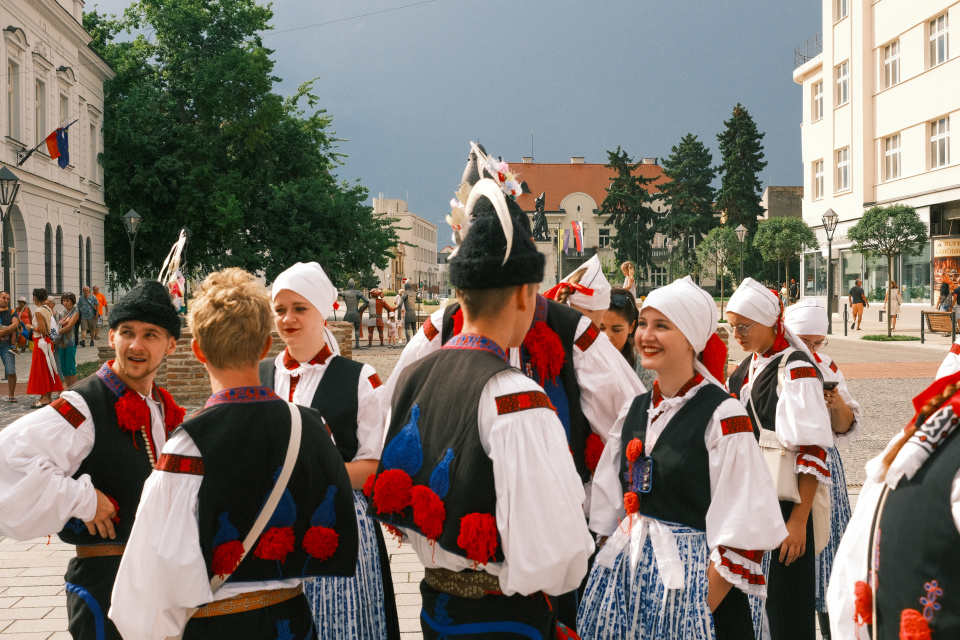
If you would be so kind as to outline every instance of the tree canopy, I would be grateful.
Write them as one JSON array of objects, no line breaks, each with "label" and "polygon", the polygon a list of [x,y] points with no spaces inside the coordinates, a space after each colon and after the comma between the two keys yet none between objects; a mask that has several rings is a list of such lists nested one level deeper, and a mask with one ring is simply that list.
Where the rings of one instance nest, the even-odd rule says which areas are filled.
[{"label": "tree canopy", "polygon": [[704,270],[709,266],[714,267],[720,290],[721,302],[721,315],[723,312],[723,303],[724,293],[723,276],[728,273],[731,264],[739,264],[740,249],[740,243],[734,231],[730,227],[722,226],[710,231],[696,248],[699,264]]},{"label": "tree canopy", "polygon": [[645,280],[648,276],[649,268],[652,264],[652,246],[658,214],[649,206],[653,199],[646,187],[653,182],[654,178],[646,178],[639,174],[640,163],[634,163],[627,153],[618,146],[616,151],[608,151],[608,162],[605,166],[616,171],[616,176],[612,179],[598,213],[608,216],[605,224],[614,226],[617,232],[611,240],[611,245],[615,252],[618,263],[630,260],[635,264],[637,280]]},{"label": "tree canopy", "polygon": [[663,182],[660,187],[667,210],[660,224],[660,231],[676,242],[677,260],[684,265],[690,265],[694,254],[687,239],[692,236],[698,240],[716,226],[713,207],[716,194],[712,184],[716,176],[711,153],[695,135],[689,133],[682,138],[679,145],[672,147],[670,156],[663,160],[664,174],[669,180]]},{"label": "tree canopy", "polygon": [[250,0],[221,0],[215,3],[180,0],[138,0],[119,17],[85,12],[84,25],[94,38],[91,46],[111,64],[117,75],[105,84],[104,148],[98,159],[104,169],[105,200],[110,211],[105,220],[105,254],[112,271],[125,274],[129,247],[121,216],[131,207],[143,216],[136,245],[137,271],[144,275],[156,274],[180,227],[192,230],[186,260],[191,269],[200,273],[236,265],[271,279],[293,262],[317,260],[336,282],[346,272],[385,267],[398,240],[387,218],[376,217],[365,203],[367,191],[361,184],[338,181],[333,172],[341,163],[329,115],[319,105],[309,81],[286,100],[274,92],[272,51],[264,47],[258,33],[267,28],[273,11]]},{"label": "tree canopy", "polygon": [[760,252],[764,260],[772,262],[783,262],[785,266],[785,281],[790,282],[789,264],[793,261],[798,259],[805,251],[819,249],[819,243],[814,232],[801,218],[793,217],[778,217],[762,221],[758,225],[753,244]]}]

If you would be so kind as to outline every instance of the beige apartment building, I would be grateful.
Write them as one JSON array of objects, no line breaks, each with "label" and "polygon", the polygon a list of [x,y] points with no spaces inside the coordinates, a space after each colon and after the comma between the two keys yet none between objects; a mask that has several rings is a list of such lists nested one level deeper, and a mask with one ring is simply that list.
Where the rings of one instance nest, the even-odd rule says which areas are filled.
[{"label": "beige apartment building", "polygon": [[892,277],[900,283],[905,303],[929,305],[941,275],[960,268],[960,242],[943,241],[960,238],[960,165],[957,153],[951,153],[952,124],[960,127],[960,60],[955,59],[956,43],[951,44],[950,22],[960,20],[960,2],[941,0],[822,0],[823,31],[796,49],[793,80],[802,87],[803,117],[801,128],[804,175],[803,218],[817,232],[822,250],[805,255],[802,267],[803,295],[825,297],[827,289],[826,237],[821,216],[831,208],[840,218],[833,240],[834,284],[842,301],[856,278],[862,278],[870,298],[882,300],[889,275],[885,258],[866,258],[853,250],[846,231],[861,218],[864,211],[873,205],[911,204],[927,224],[930,233],[921,256],[902,256],[896,261]]},{"label": "beige apartment building", "polygon": [[421,283],[428,291],[436,293],[441,285],[441,275],[437,260],[437,225],[409,211],[407,201],[400,199],[373,198],[374,214],[397,219],[393,226],[401,242],[394,250],[394,255],[386,269],[375,269],[374,273],[380,280],[382,289],[398,291],[402,290],[402,282],[406,277],[416,283]]}]

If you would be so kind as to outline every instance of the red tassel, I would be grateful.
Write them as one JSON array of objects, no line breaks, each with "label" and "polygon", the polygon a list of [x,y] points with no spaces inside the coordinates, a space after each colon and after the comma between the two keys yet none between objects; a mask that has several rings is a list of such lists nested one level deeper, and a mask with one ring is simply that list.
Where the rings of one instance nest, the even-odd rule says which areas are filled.
[{"label": "red tassel", "polygon": [[855,621],[860,625],[868,625],[873,623],[872,615],[873,613],[873,597],[872,590],[869,584],[863,581],[857,581],[855,585]]},{"label": "red tassel", "polygon": [[604,448],[604,444],[600,438],[596,433],[590,433],[586,439],[584,458],[587,469],[593,474],[596,469]]},{"label": "red tassel", "polygon": [[119,514],[120,508],[118,502],[114,498],[110,496],[106,496],[113,506],[115,510],[115,515],[110,520],[115,524],[120,524],[120,519]]},{"label": "red tassel", "polygon": [[904,609],[901,614],[900,633],[900,640],[931,640],[931,632],[928,621],[924,617],[919,611],[912,609]]},{"label": "red tassel", "polygon": [[456,312],[453,315],[453,336],[459,335],[462,331],[463,327],[463,317],[462,308],[458,308]]},{"label": "red tassel", "polygon": [[239,541],[235,540],[218,545],[214,550],[212,560],[212,569],[215,574],[222,578],[233,573],[236,569],[241,559],[243,552],[243,544]]},{"label": "red tassel", "polygon": [[427,538],[434,541],[438,539],[442,532],[445,518],[445,506],[442,500],[428,486],[418,485],[411,489],[411,501],[414,522]]},{"label": "red tassel", "polygon": [[635,492],[626,492],[624,495],[624,505],[627,515],[638,513],[640,503],[639,498]]},{"label": "red tassel", "polygon": [[324,561],[332,557],[338,547],[339,536],[337,532],[331,528],[320,526],[315,526],[308,529],[304,536],[302,545],[305,551],[311,556],[321,561]]},{"label": "red tassel", "polygon": [[370,497],[373,490],[376,477],[376,473],[374,472],[369,475],[365,482],[363,486],[362,491],[365,496]]},{"label": "red tassel", "polygon": [[398,544],[402,543],[403,539],[403,535],[402,531],[398,528],[392,525],[388,524],[383,524],[384,528],[397,540]]},{"label": "red tassel", "polygon": [[294,550],[295,535],[292,527],[271,527],[262,534],[259,542],[254,552],[255,557],[266,560],[274,560],[283,563],[287,555]]},{"label": "red tassel", "polygon": [[702,360],[704,365],[711,375],[719,381],[724,382],[726,378],[725,373],[727,354],[727,348],[720,337],[715,332],[708,341],[702,353]]},{"label": "red tassel", "polygon": [[642,442],[639,438],[634,438],[627,444],[626,455],[628,462],[634,462],[639,458],[642,453],[643,447]]},{"label": "red tassel", "polygon": [[466,552],[467,558],[478,564],[486,564],[490,559],[495,557],[498,533],[496,522],[493,515],[481,513],[471,513],[461,518],[460,527],[460,533],[457,540],[457,545]]},{"label": "red tassel", "polygon": [[530,364],[537,372],[539,376],[539,384],[542,386],[546,380],[553,382],[561,370],[566,359],[566,355],[561,341],[558,335],[541,320],[533,325],[524,338],[523,345],[530,357]]},{"label": "red tassel", "polygon": [[376,479],[373,491],[373,503],[379,515],[386,513],[400,513],[410,504],[412,484],[412,480],[407,473],[399,469],[393,469],[382,472]]}]

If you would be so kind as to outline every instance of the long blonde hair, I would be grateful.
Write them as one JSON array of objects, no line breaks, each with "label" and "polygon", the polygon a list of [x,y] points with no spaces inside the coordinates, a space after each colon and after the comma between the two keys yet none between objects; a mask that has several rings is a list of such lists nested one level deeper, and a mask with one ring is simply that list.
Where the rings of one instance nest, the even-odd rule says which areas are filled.
[{"label": "long blonde hair", "polygon": [[634,265],[632,261],[624,261],[620,266],[622,272],[626,266],[626,275],[631,278],[634,278],[635,269]]}]

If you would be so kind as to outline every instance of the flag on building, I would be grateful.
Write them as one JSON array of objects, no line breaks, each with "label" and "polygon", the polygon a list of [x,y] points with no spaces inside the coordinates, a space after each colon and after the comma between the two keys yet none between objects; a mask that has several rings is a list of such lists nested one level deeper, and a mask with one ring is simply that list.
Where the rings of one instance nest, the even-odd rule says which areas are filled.
[{"label": "flag on building", "polygon": [[581,252],[583,251],[583,231],[582,222],[578,221],[573,221],[572,223],[575,246],[576,251]]},{"label": "flag on building", "polygon": [[68,135],[67,131],[71,125],[78,121],[75,120],[64,127],[59,127],[53,132],[46,137],[46,143],[49,156],[53,159],[57,159],[61,169],[65,169],[69,163]]}]

